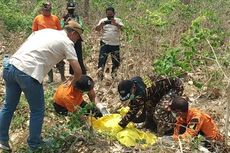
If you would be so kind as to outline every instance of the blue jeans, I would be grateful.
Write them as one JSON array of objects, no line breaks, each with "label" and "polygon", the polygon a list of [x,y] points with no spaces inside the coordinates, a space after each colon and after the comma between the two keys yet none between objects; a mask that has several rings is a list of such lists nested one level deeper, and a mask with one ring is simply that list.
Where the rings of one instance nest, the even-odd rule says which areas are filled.
[{"label": "blue jeans", "polygon": [[9,141],[9,128],[12,118],[20,99],[21,93],[22,92],[23,92],[28,102],[30,110],[29,136],[27,141],[29,145],[29,147],[34,148],[39,147],[42,142],[41,136],[41,132],[44,116],[45,109],[44,102],[44,92],[42,84],[41,84],[36,80],[30,76],[19,70],[12,65],[9,64],[3,71],[3,77],[5,81],[6,91],[5,100],[3,105],[0,111],[0,141],[7,142]]}]

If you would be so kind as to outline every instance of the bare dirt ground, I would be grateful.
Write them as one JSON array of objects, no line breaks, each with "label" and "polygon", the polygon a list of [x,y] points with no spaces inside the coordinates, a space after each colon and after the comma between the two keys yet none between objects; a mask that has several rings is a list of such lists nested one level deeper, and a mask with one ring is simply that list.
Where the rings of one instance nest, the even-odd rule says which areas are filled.
[{"label": "bare dirt ground", "polygon": [[[99,45],[99,40],[96,33],[92,33],[85,43],[91,44],[92,48],[90,55],[85,58],[85,63],[88,71],[86,72],[96,81],[95,89],[102,102],[106,105],[110,112],[115,112],[121,105],[118,95],[117,90],[117,85],[120,79],[126,79],[136,75],[142,75],[151,72],[152,57],[147,54],[139,52],[127,52],[129,49],[129,45],[124,43],[122,44],[121,51],[121,57],[122,61],[120,69],[119,69],[117,78],[113,80],[110,75],[111,59],[108,60],[107,69],[105,73],[105,78],[102,82],[97,79],[97,66]],[[224,89],[211,90],[204,88],[203,90],[199,90],[194,86],[191,78],[202,77],[202,74],[198,73],[192,73],[184,80],[185,90],[184,94],[189,97],[191,106],[200,108],[209,114],[213,117],[220,128],[220,130],[223,134],[224,131],[227,97]],[[68,147],[73,148],[72,152],[144,152],[146,151],[140,151],[140,148],[126,148],[120,145],[118,142],[107,139],[106,138],[102,140],[101,137],[97,138],[96,136],[94,140],[89,141],[81,137],[81,134],[77,133],[78,138],[75,137],[73,145]],[[22,39],[18,39],[18,41],[15,39],[11,39],[12,45],[8,44],[8,45],[13,47],[5,47],[4,44],[7,40],[0,40],[0,60],[2,61],[3,56],[6,53],[13,53],[22,41]],[[26,142],[25,138],[27,137],[27,131],[24,132],[22,129],[19,129],[16,135],[12,135],[13,139],[16,137],[18,141],[14,143]],[[54,69],[54,78],[55,82],[51,84],[55,87],[61,83],[60,77],[56,69]],[[2,77],[0,79],[0,91],[1,103],[3,102],[4,90],[4,83]],[[47,76],[44,81],[44,86],[46,91],[48,85],[46,84]],[[68,76],[68,64],[66,64],[66,76]],[[2,73],[2,62],[0,63],[1,71]],[[155,151],[153,150],[147,150],[146,152]],[[169,148],[167,152],[172,152]],[[13,38],[13,35],[9,37]],[[15,45],[13,42],[17,42]],[[65,152],[71,152],[70,150]],[[161,150],[162,152],[166,152],[165,151]],[[164,147],[165,150],[168,149]]]}]

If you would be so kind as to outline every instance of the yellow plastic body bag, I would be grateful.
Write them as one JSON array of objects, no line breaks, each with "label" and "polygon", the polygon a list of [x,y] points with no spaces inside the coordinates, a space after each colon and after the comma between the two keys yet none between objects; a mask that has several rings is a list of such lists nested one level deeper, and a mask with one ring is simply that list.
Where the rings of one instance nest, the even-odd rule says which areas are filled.
[{"label": "yellow plastic body bag", "polygon": [[120,110],[120,114],[109,114],[98,119],[97,119],[93,117],[89,117],[89,121],[94,129],[101,133],[104,133],[116,138],[120,143],[128,147],[136,146],[138,145],[144,147],[148,147],[146,146],[152,145],[157,142],[157,137],[153,134],[149,132],[145,132],[137,129],[133,123],[129,123],[126,127],[127,128],[122,129],[118,124],[122,118],[123,115],[127,112],[127,108],[121,108]]}]

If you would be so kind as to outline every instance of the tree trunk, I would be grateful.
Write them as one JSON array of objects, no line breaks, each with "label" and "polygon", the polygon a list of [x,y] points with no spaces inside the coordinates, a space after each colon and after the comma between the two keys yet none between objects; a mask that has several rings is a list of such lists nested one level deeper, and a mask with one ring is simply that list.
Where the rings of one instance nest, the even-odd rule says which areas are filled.
[{"label": "tree trunk", "polygon": [[84,3],[84,14],[85,22],[89,23],[88,22],[89,18],[89,6],[90,8],[89,4],[89,0],[85,0]]},{"label": "tree trunk", "polygon": [[181,0],[182,2],[183,3],[187,5],[188,4],[190,4],[191,0]]},{"label": "tree trunk", "polygon": [[227,103],[226,101],[227,105],[226,108],[227,106],[226,111],[226,116],[225,131],[225,138],[227,138],[228,137],[229,123],[230,107],[230,93],[229,95],[230,91],[230,80],[227,81],[229,81],[228,84],[226,91],[227,97]]}]

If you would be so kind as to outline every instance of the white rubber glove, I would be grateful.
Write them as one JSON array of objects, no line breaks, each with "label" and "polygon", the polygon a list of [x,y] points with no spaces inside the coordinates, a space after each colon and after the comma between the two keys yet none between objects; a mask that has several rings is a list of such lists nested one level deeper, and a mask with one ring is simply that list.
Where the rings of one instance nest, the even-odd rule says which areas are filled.
[{"label": "white rubber glove", "polygon": [[106,107],[101,104],[102,103],[97,103],[96,106],[100,111],[101,112],[103,116],[109,114],[109,113],[106,108]]}]

